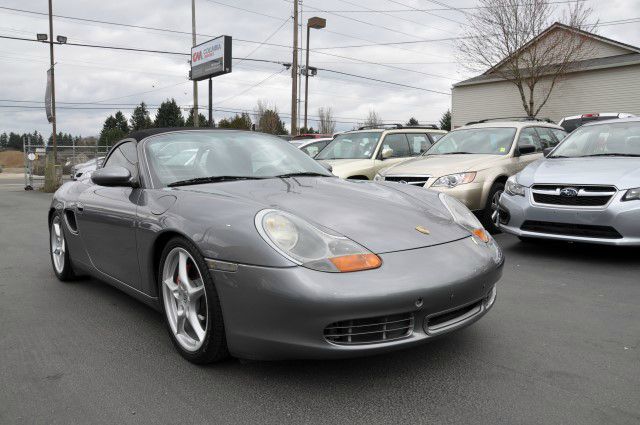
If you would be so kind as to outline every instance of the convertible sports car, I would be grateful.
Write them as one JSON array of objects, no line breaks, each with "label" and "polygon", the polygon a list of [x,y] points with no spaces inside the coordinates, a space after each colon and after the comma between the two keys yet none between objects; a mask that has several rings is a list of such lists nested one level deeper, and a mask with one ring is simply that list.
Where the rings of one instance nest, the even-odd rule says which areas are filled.
[{"label": "convertible sports car", "polygon": [[208,363],[232,355],[251,359],[326,358],[356,356],[411,346],[475,322],[496,302],[496,283],[502,274],[503,252],[467,208],[453,198],[408,185],[340,180],[303,152],[279,138],[255,132],[202,129],[155,129],[137,132],[113,146],[101,168],[92,173],[91,179],[66,183],[54,195],[49,213],[51,258],[55,274],[64,281],[84,272],[107,282],[162,311],[173,343],[184,357],[195,363]]}]

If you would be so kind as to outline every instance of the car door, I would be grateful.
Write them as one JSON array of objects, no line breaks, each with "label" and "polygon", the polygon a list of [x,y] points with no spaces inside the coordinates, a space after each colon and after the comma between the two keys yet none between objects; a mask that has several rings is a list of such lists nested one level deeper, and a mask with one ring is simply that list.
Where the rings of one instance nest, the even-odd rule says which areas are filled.
[{"label": "car door", "polygon": [[[532,162],[542,158],[543,144],[540,139],[536,130],[534,127],[526,127],[521,129],[518,139],[516,151],[519,155],[517,163],[517,172],[519,172]],[[520,147],[527,145],[531,145],[537,148],[535,152],[527,154],[520,154],[519,151]]]},{"label": "car door", "polygon": [[[135,233],[137,205],[142,189],[129,187],[107,187],[94,185],[78,197],[80,202],[77,217],[79,231],[92,264],[101,272],[123,283],[136,289],[140,289],[140,277]],[[113,148],[104,164],[104,168],[112,166],[121,166],[128,169],[136,181],[138,180],[138,160],[135,141],[125,141]]]},{"label": "car door", "polygon": [[[388,133],[383,138],[379,145],[378,151],[375,162],[376,171],[382,168],[384,168],[405,160],[412,156],[408,139],[404,133]],[[386,149],[390,149],[393,151],[391,157],[384,159],[382,157],[382,152]]]}]

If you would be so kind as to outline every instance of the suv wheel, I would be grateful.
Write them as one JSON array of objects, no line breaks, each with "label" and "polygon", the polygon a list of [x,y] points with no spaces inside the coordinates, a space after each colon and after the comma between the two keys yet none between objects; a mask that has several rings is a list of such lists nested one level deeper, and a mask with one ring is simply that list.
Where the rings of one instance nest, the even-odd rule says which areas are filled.
[{"label": "suv wheel", "polygon": [[485,208],[482,212],[481,216],[481,220],[486,229],[493,234],[501,232],[497,226],[498,218],[498,202],[503,192],[505,187],[504,183],[496,182],[492,186],[488,196]]}]

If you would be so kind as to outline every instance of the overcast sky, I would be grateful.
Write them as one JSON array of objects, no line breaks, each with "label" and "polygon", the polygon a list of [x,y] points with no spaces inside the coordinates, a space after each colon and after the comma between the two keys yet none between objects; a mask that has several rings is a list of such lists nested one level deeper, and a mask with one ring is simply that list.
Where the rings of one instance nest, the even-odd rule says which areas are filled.
[{"label": "overcast sky", "polygon": [[[374,108],[385,121],[405,122],[413,115],[421,122],[436,122],[451,105],[450,88],[453,83],[472,76],[457,62],[455,43],[449,40],[401,45],[326,49],[311,51],[310,64],[315,66],[437,91],[445,94],[405,88],[321,71],[310,82],[309,115],[315,118],[319,106],[332,107],[338,122],[338,130],[350,129]],[[188,56],[117,51],[73,46],[56,46],[56,87],[58,106],[58,130],[86,136],[97,135],[105,118],[119,109],[129,116],[133,107],[141,101],[148,103],[153,117],[157,104],[171,97],[187,109],[192,103],[192,85],[188,78]],[[425,12],[353,13],[367,9],[390,10],[413,8],[443,9],[430,0],[303,0],[304,19],[317,15],[327,19],[327,29],[312,30],[311,49],[330,47],[449,38],[460,35],[466,15],[453,9]],[[288,45],[292,44],[292,3],[288,0],[196,0],[198,43],[221,34],[233,36],[233,57],[291,62],[291,48],[246,43],[242,40]],[[30,132],[36,130],[48,135],[51,131],[43,110],[26,107],[42,106],[49,58],[48,45],[0,38],[0,105],[21,106],[14,108],[0,107],[0,131]],[[235,60],[232,73],[213,79],[214,109],[253,111],[259,99],[276,105],[289,125],[291,85],[290,75],[282,65]],[[191,32],[191,2],[187,0],[118,0],[106,1],[54,0],[54,14],[58,15]],[[66,35],[70,42],[119,46],[189,53],[191,35],[54,18],[54,35]],[[33,38],[36,33],[49,32],[46,16],[0,9],[0,35]],[[604,22],[640,17],[640,0],[590,0],[597,19]],[[598,34],[629,44],[640,45],[640,25],[636,23],[602,26]],[[40,12],[47,12],[47,0],[0,0],[0,6]],[[206,115],[207,84],[200,82],[199,104]],[[440,2],[457,7],[474,7],[477,1],[444,0]],[[214,111],[216,121],[230,113]],[[377,62],[386,66],[356,61]],[[105,109],[71,109],[88,107]]]}]

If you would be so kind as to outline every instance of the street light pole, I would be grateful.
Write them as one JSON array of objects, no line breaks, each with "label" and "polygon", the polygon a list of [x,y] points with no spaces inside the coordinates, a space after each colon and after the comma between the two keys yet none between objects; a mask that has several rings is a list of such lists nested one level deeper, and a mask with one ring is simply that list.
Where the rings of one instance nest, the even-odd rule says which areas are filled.
[{"label": "street light pole", "polygon": [[296,125],[297,127],[297,79],[299,70],[298,69],[298,0],[293,0],[294,8],[293,16],[294,20],[293,25],[294,25],[293,34],[293,54],[291,70],[292,74],[292,83],[291,106],[291,135],[293,136],[297,134]]},{"label": "street light pole", "polygon": [[55,87],[54,58],[54,49],[53,26],[52,0],[48,0],[49,16],[49,30],[50,64],[51,86],[51,102],[52,124],[52,136],[53,150],[54,164],[57,164],[57,156],[56,123],[57,119],[56,114]]},{"label": "street light pole", "polygon": [[313,17],[308,19],[307,25],[306,40],[306,54],[305,77],[305,98],[304,103],[305,107],[304,116],[304,128],[309,128],[307,127],[308,109],[308,93],[309,71],[309,50],[310,28],[319,29],[326,28],[326,19],[317,17]]},{"label": "street light pole", "polygon": [[[198,90],[197,81],[193,79],[193,123],[194,127],[199,127],[198,100]],[[192,0],[192,45],[195,46],[196,44],[196,19],[195,4],[195,0]]]}]

